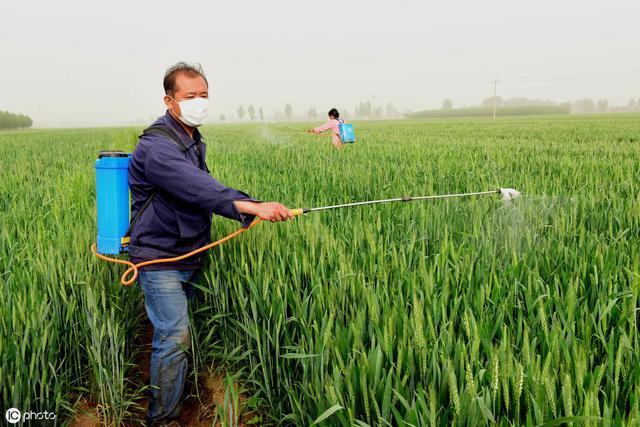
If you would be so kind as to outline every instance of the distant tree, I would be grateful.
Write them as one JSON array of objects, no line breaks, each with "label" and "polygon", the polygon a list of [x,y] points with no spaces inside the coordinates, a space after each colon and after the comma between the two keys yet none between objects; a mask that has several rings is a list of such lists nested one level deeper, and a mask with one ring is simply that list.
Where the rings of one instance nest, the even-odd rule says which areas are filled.
[{"label": "distant tree", "polygon": [[[490,97],[485,99],[482,101],[482,106],[486,108],[493,108],[494,102],[494,97]],[[503,102],[503,98],[499,96],[498,96],[496,97],[495,98],[495,103],[496,107],[501,107]]]},{"label": "distant tree", "polygon": [[309,119],[316,119],[318,115],[317,111],[314,106],[308,110],[307,115]]},{"label": "distant tree", "polygon": [[259,107],[258,113],[259,117],[259,120],[262,121],[264,120],[264,115],[262,107]]},{"label": "distant tree", "polygon": [[254,121],[256,113],[255,108],[254,109],[253,105],[249,105],[248,109],[247,110],[249,117],[251,121]]},{"label": "distant tree", "polygon": [[638,103],[636,103],[636,100],[632,98],[630,98],[628,104],[628,106],[629,110],[633,111],[639,106],[640,102],[640,99]]},{"label": "distant tree", "polygon": [[453,101],[450,99],[444,99],[442,103],[442,109],[448,110],[453,108]]},{"label": "distant tree", "polygon": [[502,107],[513,106],[530,106],[551,105],[558,105],[553,101],[541,99],[531,99],[524,97],[514,97],[502,101]]},{"label": "distant tree", "polygon": [[392,103],[389,103],[385,106],[386,114],[389,117],[395,117],[399,115],[401,115],[400,114],[393,105]]},{"label": "distant tree", "polygon": [[580,113],[592,113],[594,110],[594,104],[593,100],[589,99],[583,99],[581,100],[575,101],[572,106],[572,108],[573,112]]},{"label": "distant tree", "polygon": [[371,103],[372,102],[369,101],[365,102],[360,102],[359,106],[355,107],[356,112],[356,116],[363,118],[366,117],[371,118],[372,114],[372,108]]},{"label": "distant tree", "polygon": [[363,115],[369,118],[371,118],[372,114],[373,114],[372,105],[370,101],[365,102],[367,103],[361,103],[361,111]]},{"label": "distant tree", "polygon": [[606,112],[608,109],[608,100],[606,99],[600,99],[597,103],[597,108],[598,112]]},{"label": "distant tree", "polygon": [[287,120],[291,120],[291,119],[293,115],[293,109],[291,105],[292,104],[287,103],[285,106],[284,111],[285,117],[286,115]]},{"label": "distant tree", "polygon": [[380,107],[376,107],[374,113],[374,118],[378,118],[382,117],[384,111],[383,107],[379,106]]},{"label": "distant tree", "polygon": [[0,129],[8,129],[27,128],[32,127],[33,123],[32,119],[28,116],[21,114],[16,114],[8,112],[4,112],[0,111]]},{"label": "distant tree", "polygon": [[220,114],[219,119],[221,121],[225,121],[226,119],[226,118],[225,114]]},{"label": "distant tree", "polygon": [[245,109],[241,106],[243,105],[239,105],[237,109],[237,113],[240,120],[242,121],[244,117],[245,113]]}]

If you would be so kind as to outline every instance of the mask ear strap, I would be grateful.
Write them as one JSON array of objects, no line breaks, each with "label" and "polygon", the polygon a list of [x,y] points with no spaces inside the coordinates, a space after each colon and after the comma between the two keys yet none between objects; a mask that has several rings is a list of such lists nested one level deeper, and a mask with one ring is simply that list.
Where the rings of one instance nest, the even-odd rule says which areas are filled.
[{"label": "mask ear strap", "polygon": [[[167,95],[169,96],[169,97],[174,103],[179,105],[179,102],[172,96]],[[174,108],[170,108],[170,111],[173,111],[175,114],[175,110]],[[180,113],[179,118],[181,115]]]}]

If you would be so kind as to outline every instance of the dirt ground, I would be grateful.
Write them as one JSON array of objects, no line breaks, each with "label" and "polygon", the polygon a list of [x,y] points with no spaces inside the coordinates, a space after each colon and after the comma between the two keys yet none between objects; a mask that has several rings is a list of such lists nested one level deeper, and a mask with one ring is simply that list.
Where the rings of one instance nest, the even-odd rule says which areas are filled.
[{"label": "dirt ground", "polygon": [[[190,388],[191,393],[184,401],[181,415],[177,422],[183,427],[207,427],[211,426],[216,413],[216,406],[223,405],[225,393],[224,374],[211,372],[198,375],[198,388],[200,399],[196,396],[196,387],[192,384]],[[143,325],[143,329],[133,344],[137,347],[137,353],[134,360],[135,365],[130,374],[132,378],[139,384],[148,384],[150,374],[149,369],[150,365],[151,341],[153,330],[152,326],[147,320]],[[99,405],[82,400],[75,408],[78,413],[74,419],[67,425],[71,427],[97,427],[102,426]],[[146,396],[140,403],[143,409],[136,417],[144,420],[147,407],[147,401]],[[245,426],[245,421],[250,414],[241,414],[236,426],[240,427]],[[143,427],[144,423],[133,422],[123,424],[129,427]],[[240,407],[246,399],[241,394],[240,399]]]}]

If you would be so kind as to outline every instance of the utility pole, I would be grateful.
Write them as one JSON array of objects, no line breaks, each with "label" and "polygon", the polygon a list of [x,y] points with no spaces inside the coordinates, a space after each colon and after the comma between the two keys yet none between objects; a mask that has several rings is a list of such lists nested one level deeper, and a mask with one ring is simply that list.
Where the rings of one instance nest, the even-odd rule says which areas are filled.
[{"label": "utility pole", "polygon": [[499,83],[496,76],[492,82],[494,86],[493,108],[493,117],[495,120],[496,116],[496,111],[497,85]]},{"label": "utility pole", "polygon": [[371,118],[375,119],[375,94],[372,94],[371,112],[370,117]]}]

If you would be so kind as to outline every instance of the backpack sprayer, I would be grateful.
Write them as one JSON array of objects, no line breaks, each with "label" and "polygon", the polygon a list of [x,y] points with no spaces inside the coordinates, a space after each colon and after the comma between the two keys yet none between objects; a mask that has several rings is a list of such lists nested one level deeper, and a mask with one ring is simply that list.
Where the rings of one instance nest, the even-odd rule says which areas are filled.
[{"label": "backpack sprayer", "polygon": [[338,127],[339,131],[339,137],[343,144],[348,143],[355,143],[355,135],[354,131],[353,124],[345,123],[343,119],[338,119],[339,123]]},{"label": "backpack sprayer", "polygon": [[128,179],[128,167],[130,159],[130,155],[120,151],[101,151],[95,164],[96,176],[96,198],[98,231],[97,242],[97,253],[107,255],[119,254],[127,251],[128,241],[127,231],[129,227],[130,209]]},{"label": "backpack sprayer", "polygon": [[[131,155],[118,151],[102,151],[99,155],[95,165],[96,171],[96,194],[98,231],[97,242],[91,246],[91,250],[99,259],[128,266],[127,270],[122,274],[120,282],[126,286],[131,285],[137,278],[139,268],[154,264],[176,262],[208,250],[237,236],[260,223],[263,219],[257,218],[246,228],[241,228],[221,239],[188,253],[176,257],[151,260],[136,264],[129,261],[113,258],[106,255],[118,255],[128,251],[130,224],[130,210],[128,180],[128,166]],[[500,188],[495,190],[477,192],[423,196],[409,196],[385,199],[365,201],[310,208],[300,208],[291,210],[296,217],[313,212],[368,205],[401,202],[491,195],[500,194],[504,200],[510,200],[519,196],[520,192],[511,188]]]}]

